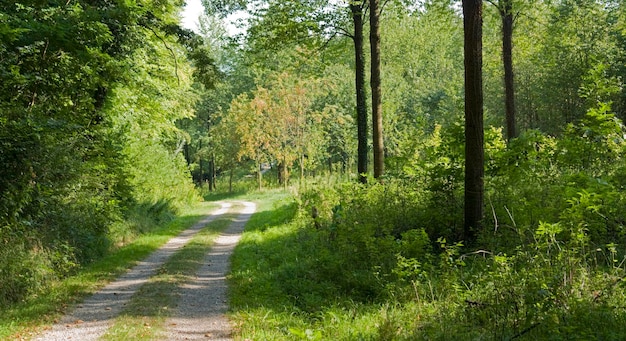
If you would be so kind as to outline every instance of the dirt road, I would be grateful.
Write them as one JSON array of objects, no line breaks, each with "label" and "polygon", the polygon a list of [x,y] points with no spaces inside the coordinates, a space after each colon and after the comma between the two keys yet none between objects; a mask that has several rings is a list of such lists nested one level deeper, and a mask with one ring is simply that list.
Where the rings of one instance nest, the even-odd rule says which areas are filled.
[{"label": "dirt road", "polygon": [[58,340],[96,340],[103,336],[132,297],[142,285],[146,283],[169,258],[189,242],[194,235],[216,218],[230,211],[236,211],[238,215],[233,222],[216,240],[193,281],[185,284],[179,289],[181,293],[177,307],[165,325],[166,330],[160,339],[167,340],[230,340],[230,326],[225,315],[227,308],[226,285],[225,277],[229,268],[229,259],[249,218],[256,210],[255,204],[248,202],[221,202],[221,207],[173,239],[127,272],[75,307],[73,311],[66,315],[46,333],[35,338],[35,340],[53,341]]}]

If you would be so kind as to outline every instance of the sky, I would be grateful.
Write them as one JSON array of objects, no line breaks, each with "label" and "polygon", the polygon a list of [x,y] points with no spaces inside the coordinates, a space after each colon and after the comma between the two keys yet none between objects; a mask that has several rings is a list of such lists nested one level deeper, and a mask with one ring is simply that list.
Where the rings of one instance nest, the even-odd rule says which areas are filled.
[{"label": "sky", "polygon": [[204,8],[200,0],[186,0],[186,5],[182,13],[182,21],[181,23],[184,28],[190,29],[198,33],[198,29],[197,25],[198,21],[198,17],[203,13]]},{"label": "sky", "polygon": [[[186,5],[181,13],[182,17],[181,24],[183,28],[190,29],[199,34],[198,22],[198,18],[204,12],[204,8],[200,0],[186,0]],[[247,15],[244,11],[239,11],[227,16],[224,20],[225,26],[227,31],[230,36],[234,36],[239,33],[243,33],[246,29],[238,28],[236,24],[235,24],[238,19],[246,19]]]}]

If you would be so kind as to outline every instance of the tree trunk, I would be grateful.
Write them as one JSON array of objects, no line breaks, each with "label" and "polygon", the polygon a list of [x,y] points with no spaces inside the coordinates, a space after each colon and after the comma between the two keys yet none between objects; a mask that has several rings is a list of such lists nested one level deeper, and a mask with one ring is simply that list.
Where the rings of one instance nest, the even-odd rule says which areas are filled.
[{"label": "tree trunk", "polygon": [[229,177],[229,193],[232,193],[233,191],[232,185],[234,172],[234,167],[232,167],[230,168]]},{"label": "tree trunk", "polygon": [[288,167],[286,161],[286,157],[283,157],[283,187],[286,191],[287,188],[289,175]]},{"label": "tree trunk", "polygon": [[329,157],[327,159],[328,170],[330,175],[332,175],[333,171],[333,164],[332,159],[333,158]]},{"label": "tree trunk", "polygon": [[189,143],[185,143],[184,148],[184,150],[183,150],[187,165],[189,167],[191,163],[190,158],[190,156]]},{"label": "tree trunk", "polygon": [[214,168],[214,160],[212,157],[210,160],[209,158],[208,173],[208,177],[209,191],[213,191],[215,189],[215,185],[214,181],[215,179]]},{"label": "tree trunk", "polygon": [[[203,173],[203,162],[202,157],[199,157],[198,161],[199,165],[199,179],[198,179],[200,187],[202,188],[204,184],[203,181],[204,178]],[[202,148],[202,140],[200,140],[199,143],[198,151],[200,151]]]},{"label": "tree trunk", "polygon": [[212,170],[213,188],[215,190],[217,190],[217,168],[216,164],[215,153],[212,153],[211,157],[212,159]]},{"label": "tree trunk", "polygon": [[357,129],[358,149],[357,153],[359,180],[363,183],[367,182],[368,163],[367,132],[368,127],[367,118],[367,110],[365,84],[365,63],[363,42],[363,3],[357,4],[353,3],[349,5],[352,15],[354,27],[354,34],[353,38],[355,53],[355,80],[356,100],[357,122]]},{"label": "tree trunk", "polygon": [[477,231],[482,227],[483,209],[484,146],[483,115],[482,63],[482,0],[463,0],[464,28],[464,55],[465,77],[465,169],[464,218],[464,238],[469,244],[475,240]]},{"label": "tree trunk", "polygon": [[370,0],[370,37],[371,59],[371,80],[370,84],[372,93],[372,110],[373,140],[374,178],[380,178],[384,173],[384,151],[383,130],[382,107],[381,74],[380,41],[380,20],[379,0]]},{"label": "tree trunk", "polygon": [[517,137],[516,116],[515,105],[514,78],[512,52],[513,16],[512,9],[512,0],[502,0],[499,9],[502,21],[502,49],[504,72],[505,98],[506,124],[506,137],[508,142],[513,138]]}]

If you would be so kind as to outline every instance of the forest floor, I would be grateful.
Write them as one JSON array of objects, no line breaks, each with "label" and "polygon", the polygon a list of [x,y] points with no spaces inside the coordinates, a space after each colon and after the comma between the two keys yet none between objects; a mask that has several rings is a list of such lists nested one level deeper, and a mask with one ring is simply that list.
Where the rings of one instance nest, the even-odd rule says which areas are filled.
[{"label": "forest floor", "polygon": [[[179,253],[211,222],[228,213],[236,214],[228,226],[213,242],[209,250],[203,257],[195,270],[195,275],[189,276],[177,285],[175,292],[162,292],[158,294],[176,297],[173,308],[160,316],[162,321],[154,336],[158,339],[171,340],[229,340],[231,332],[230,324],[225,314],[227,310],[226,282],[225,277],[229,269],[229,258],[238,242],[246,223],[257,208],[253,202],[220,202],[221,207],[171,240],[158,250],[124,274],[72,309],[43,334],[34,340],[83,340],[116,339],[111,330],[119,325],[120,316],[127,314],[132,303],[147,285],[163,272],[166,264],[173,255]],[[135,320],[150,321],[150,316],[138,316],[136,308],[131,314]],[[151,328],[150,322],[144,322],[142,327]]]}]

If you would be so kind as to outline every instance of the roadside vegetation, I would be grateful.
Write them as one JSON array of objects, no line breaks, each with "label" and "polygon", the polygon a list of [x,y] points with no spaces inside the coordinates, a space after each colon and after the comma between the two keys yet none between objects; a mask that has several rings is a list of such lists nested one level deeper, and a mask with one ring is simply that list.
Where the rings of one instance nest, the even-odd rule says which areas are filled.
[{"label": "roadside vegetation", "polygon": [[[3,2],[0,14],[0,338],[24,338],[59,316],[66,308],[153,251],[213,206],[197,202],[241,196],[261,203],[233,257],[230,297],[237,338],[256,340],[443,340],[626,339],[626,86],[626,2],[614,0],[506,0],[332,1],[236,0],[205,1],[198,34],[180,27],[181,0],[53,0]],[[137,319],[120,322],[110,338],[135,337]],[[168,273],[144,289],[168,290],[181,279]],[[242,15],[241,34],[228,33],[222,19],[232,14]]]},{"label": "roadside vegetation", "polygon": [[623,246],[626,241],[623,181],[625,174],[623,127],[614,115],[593,109],[580,122],[568,126],[559,139],[535,131],[526,132],[507,147],[499,131],[489,133],[486,183],[489,213],[475,243],[468,246],[458,239],[462,232],[462,190],[453,180],[462,172],[452,152],[458,130],[442,130],[432,136],[421,163],[415,163],[410,177],[402,179],[387,178],[367,185],[348,183],[338,186],[318,186],[287,200],[276,201],[273,206],[262,206],[248,228],[233,257],[231,303],[240,339],[265,340],[450,340],[623,339],[626,335],[626,256]]},{"label": "roadside vegetation", "polygon": [[125,272],[137,262],[145,258],[169,240],[191,226],[205,215],[209,211],[218,206],[211,203],[202,203],[180,213],[178,217],[165,223],[153,225],[151,229],[115,251],[66,278],[52,282],[46,288],[14,305],[0,307],[0,339],[28,339],[47,325],[59,319],[62,314],[75,303]]}]

